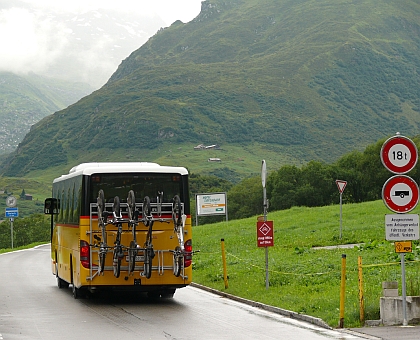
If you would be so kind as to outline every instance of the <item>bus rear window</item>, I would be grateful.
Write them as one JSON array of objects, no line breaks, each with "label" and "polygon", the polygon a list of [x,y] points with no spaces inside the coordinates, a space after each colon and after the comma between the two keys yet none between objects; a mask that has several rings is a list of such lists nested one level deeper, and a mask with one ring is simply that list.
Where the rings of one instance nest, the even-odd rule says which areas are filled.
[{"label": "bus rear window", "polygon": [[163,203],[167,203],[172,202],[172,200],[175,195],[180,195],[182,198],[182,176],[178,174],[135,174],[120,173],[116,174],[96,174],[91,176],[90,202],[95,202],[100,189],[104,190],[105,201],[111,203],[115,196],[119,196],[121,202],[126,202],[127,196],[130,190],[134,191],[137,203],[142,203],[145,196],[149,196],[152,203],[157,201],[158,194],[163,192]]}]

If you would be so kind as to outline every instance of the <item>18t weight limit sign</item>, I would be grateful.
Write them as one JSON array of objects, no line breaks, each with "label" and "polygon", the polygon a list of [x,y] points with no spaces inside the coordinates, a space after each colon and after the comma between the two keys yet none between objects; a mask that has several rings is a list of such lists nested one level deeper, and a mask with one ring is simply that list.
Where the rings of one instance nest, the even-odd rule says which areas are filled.
[{"label": "18t weight limit sign", "polygon": [[383,144],[380,155],[381,155],[381,160],[384,166],[391,172],[395,174],[404,174],[412,170],[416,164],[418,159],[417,148],[415,144],[408,138],[400,135],[397,135],[390,138]]}]

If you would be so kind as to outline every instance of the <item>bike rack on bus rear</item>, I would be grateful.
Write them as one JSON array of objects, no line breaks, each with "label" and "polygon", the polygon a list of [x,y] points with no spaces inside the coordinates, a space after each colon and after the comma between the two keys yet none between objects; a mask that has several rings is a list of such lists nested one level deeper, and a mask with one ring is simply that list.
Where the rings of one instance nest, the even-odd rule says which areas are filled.
[{"label": "bike rack on bus rear", "polygon": [[[90,217],[89,230],[85,233],[89,235],[90,253],[90,257],[92,260],[92,253],[99,253],[99,246],[94,239],[97,234],[101,235],[101,230],[98,222],[98,208],[97,203],[90,203]],[[152,220],[156,222],[168,223],[172,222],[172,203],[165,203],[159,204],[151,202]],[[158,265],[153,267],[152,270],[157,270],[159,275],[164,275],[165,270],[169,270],[173,271],[175,263],[170,266],[165,266],[164,261],[164,254],[169,252],[169,253],[173,254],[175,250],[169,249],[164,250],[154,250],[158,260]],[[87,280],[92,281],[97,276],[101,274],[99,268],[99,263],[92,263],[91,260],[89,271],[91,271]],[[120,206],[122,216],[128,216],[128,203],[121,203]],[[127,228],[123,228],[123,233],[132,233],[128,217],[123,223],[127,225]],[[106,224],[106,232],[113,231],[117,232],[117,228],[111,223]],[[111,213],[112,209],[113,203],[105,203],[105,210]],[[142,216],[142,203],[136,204],[136,209],[140,211],[139,216]],[[174,234],[177,235],[178,243],[182,243],[183,236],[174,231]],[[134,271],[143,271],[143,265],[136,266],[135,266]],[[113,271],[113,266],[105,266],[104,271]],[[128,272],[128,266],[122,266],[120,270]],[[180,276],[185,279],[188,277],[184,275],[185,268],[183,268],[183,272]],[[145,248],[138,248],[138,252],[143,252]],[[140,217],[138,223],[142,225],[143,221]],[[129,250],[128,246],[123,245],[124,250]],[[98,269],[94,268],[94,265],[98,267]],[[108,247],[112,249],[113,245]],[[181,204],[183,212],[183,203],[182,206]]]}]

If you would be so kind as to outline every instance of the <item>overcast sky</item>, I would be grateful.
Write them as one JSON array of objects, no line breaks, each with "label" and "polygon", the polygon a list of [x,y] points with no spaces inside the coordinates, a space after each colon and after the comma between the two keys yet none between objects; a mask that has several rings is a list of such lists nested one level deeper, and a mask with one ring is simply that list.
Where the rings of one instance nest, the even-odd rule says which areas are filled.
[{"label": "overcast sky", "polygon": [[140,14],[149,14],[152,16],[156,14],[164,20],[168,26],[176,20],[187,22],[197,16],[201,7],[201,0],[21,0],[11,1],[17,3],[22,2],[27,3],[41,7],[54,7],[67,10],[89,10],[101,8],[114,9],[119,11],[136,12]]},{"label": "overcast sky", "polygon": [[[141,18],[153,18],[156,26],[156,20],[163,23],[163,26],[168,26],[178,19],[185,23],[190,21],[199,14],[202,0],[0,0],[0,34],[1,38],[0,51],[0,71],[10,71],[16,73],[26,73],[31,71],[40,74],[44,74],[60,68],[59,62],[63,62],[65,54],[69,59],[69,49],[71,50],[70,30],[66,24],[55,21],[45,16],[53,10],[67,11],[71,13],[82,13],[89,10],[106,9],[111,9],[116,12],[125,13],[133,20],[133,15],[138,17],[143,26],[148,21]],[[90,46],[76,56],[72,56],[72,60],[79,58],[79,64],[73,68],[85,73],[80,79],[89,82],[95,86],[106,81],[116,69],[120,62],[141,45],[161,27],[148,29],[139,26],[135,46],[129,46],[129,51],[118,60],[112,60],[106,54],[110,46],[109,36],[99,37],[95,40],[95,46]],[[99,81],[92,79],[92,72],[102,73],[102,77]],[[81,60],[86,61],[85,65],[81,65]],[[121,49],[120,42],[115,47]]]}]

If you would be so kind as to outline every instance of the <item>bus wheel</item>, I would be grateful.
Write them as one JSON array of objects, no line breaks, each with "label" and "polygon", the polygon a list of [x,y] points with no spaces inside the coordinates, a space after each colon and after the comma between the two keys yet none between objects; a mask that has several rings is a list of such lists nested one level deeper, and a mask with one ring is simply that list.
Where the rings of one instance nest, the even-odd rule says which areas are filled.
[{"label": "bus wheel", "polygon": [[176,289],[164,289],[166,290],[162,290],[160,295],[161,295],[162,298],[173,298],[173,297],[175,293]]},{"label": "bus wheel", "polygon": [[80,289],[76,287],[75,286],[73,283],[72,290],[72,291],[74,299],[77,299],[81,297]]},{"label": "bus wheel", "polygon": [[57,275],[57,285],[59,289],[67,288],[69,287],[69,283],[65,281],[59,277]]},{"label": "bus wheel", "polygon": [[65,281],[58,276],[58,264],[56,264],[56,273],[57,285],[59,289],[67,288],[69,287],[69,283]]}]

